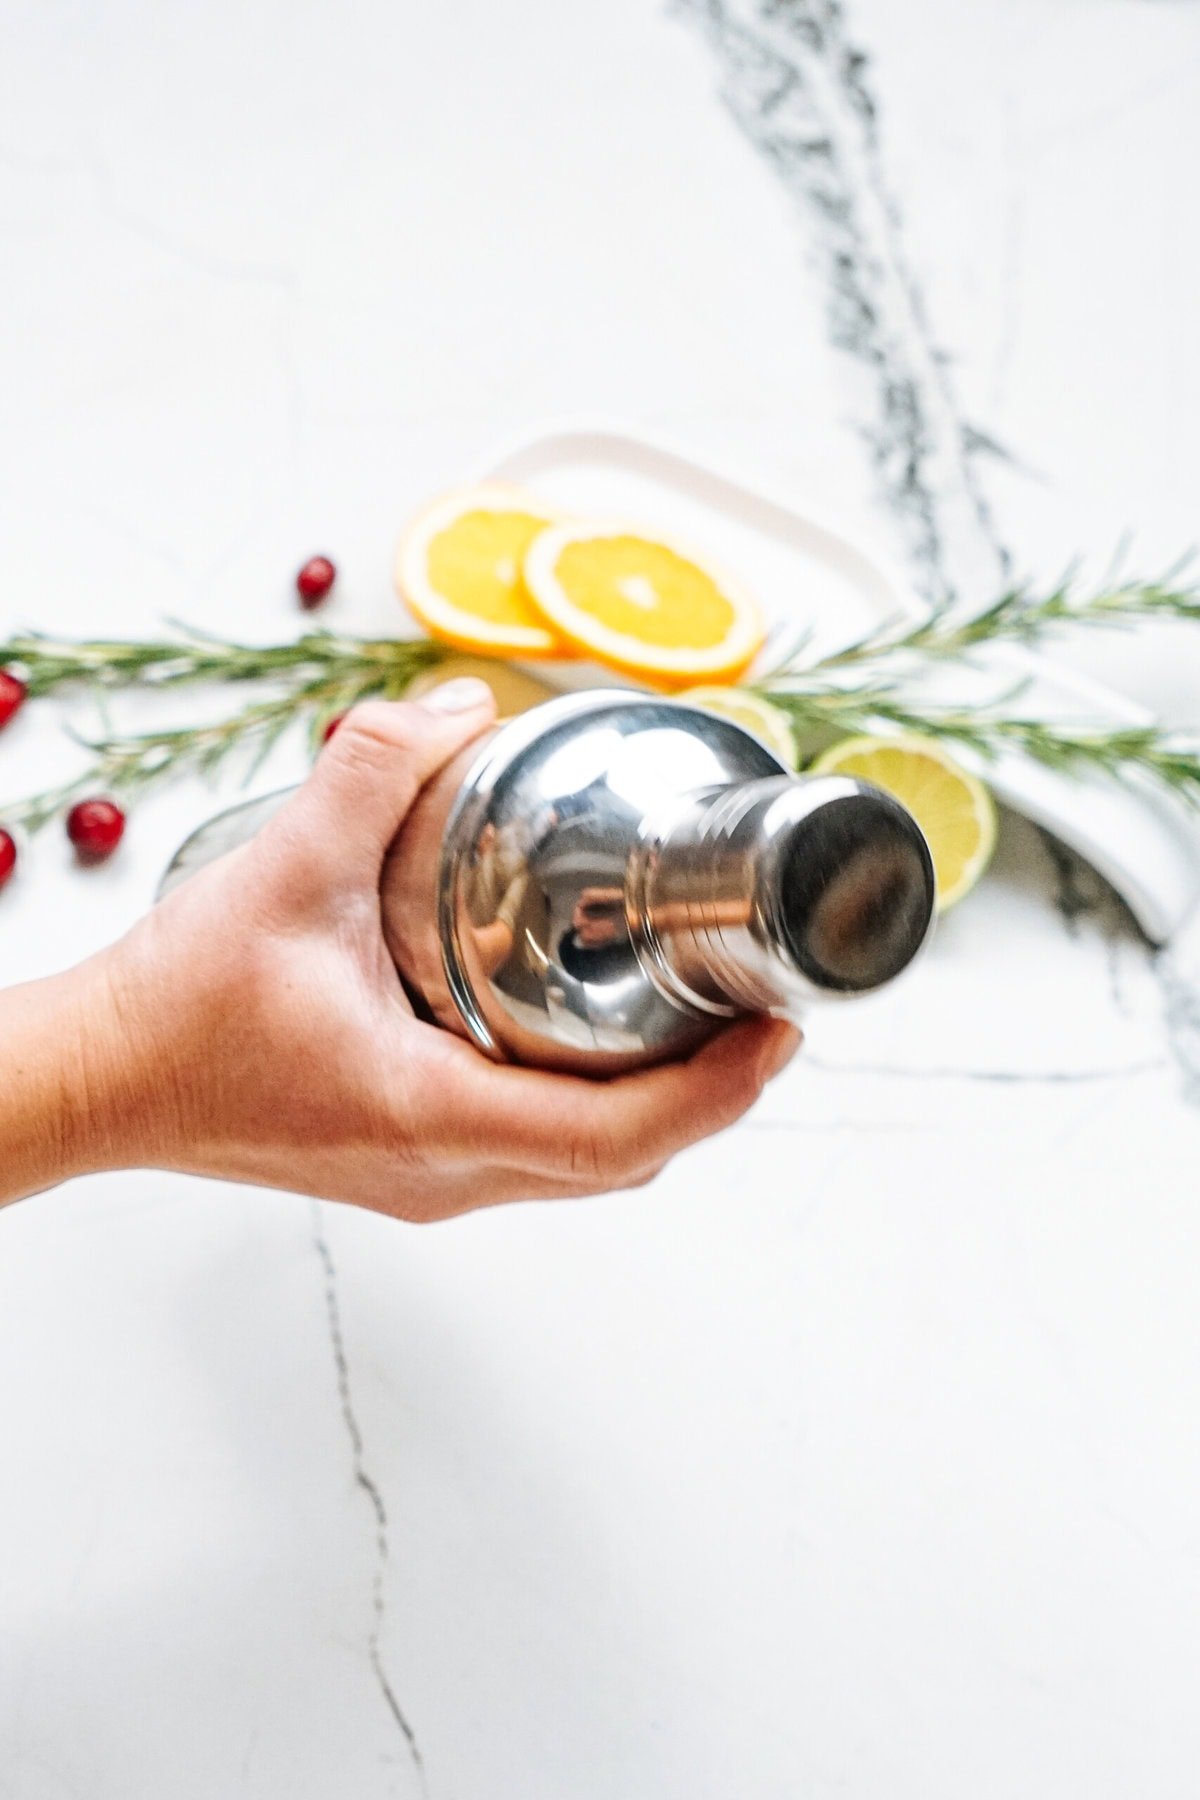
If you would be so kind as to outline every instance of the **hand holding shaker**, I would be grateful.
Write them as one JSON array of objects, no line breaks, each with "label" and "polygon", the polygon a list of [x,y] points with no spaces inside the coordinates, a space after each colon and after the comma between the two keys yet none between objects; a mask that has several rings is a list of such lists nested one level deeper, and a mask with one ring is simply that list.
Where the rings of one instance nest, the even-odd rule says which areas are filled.
[{"label": "hand holding shaker", "polygon": [[[662,697],[595,690],[555,699],[499,726],[456,758],[421,794],[389,855],[382,884],[383,927],[395,964],[418,1011],[499,1059],[602,1076],[689,1054],[725,1020],[753,1011],[796,1017],[813,999],[870,993],[901,973],[924,944],[934,912],[934,873],[926,840],[906,809],[878,790],[845,776],[797,777],[756,738],[731,721]],[[182,846],[163,881],[164,892],[198,866],[249,837],[283,795],[222,814]]]}]

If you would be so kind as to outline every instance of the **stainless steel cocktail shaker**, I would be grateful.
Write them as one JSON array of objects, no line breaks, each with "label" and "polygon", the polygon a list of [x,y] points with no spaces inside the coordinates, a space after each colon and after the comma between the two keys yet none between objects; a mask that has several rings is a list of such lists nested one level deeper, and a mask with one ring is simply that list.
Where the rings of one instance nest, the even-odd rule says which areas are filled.
[{"label": "stainless steel cocktail shaker", "polygon": [[[385,870],[381,897],[386,936],[400,975],[419,1010],[496,1057],[602,1075],[686,1054],[725,1020],[755,1010],[796,1016],[815,997],[849,997],[875,990],[905,969],[927,937],[933,913],[934,880],[929,848],[911,816],[887,795],[847,777],[796,777],[761,742],[732,722],[671,700],[622,692],[591,692],[558,698],[502,725],[451,763],[423,792],[402,828]],[[224,813],[182,847],[164,881],[164,889],[252,833],[282,796]]]}]

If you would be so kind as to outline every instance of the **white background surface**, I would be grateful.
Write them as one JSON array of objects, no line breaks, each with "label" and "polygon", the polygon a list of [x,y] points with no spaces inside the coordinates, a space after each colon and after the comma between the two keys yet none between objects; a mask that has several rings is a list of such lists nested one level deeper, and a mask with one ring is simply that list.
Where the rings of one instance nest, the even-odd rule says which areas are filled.
[{"label": "white background surface", "polygon": [[[1200,1754],[1200,1343],[1196,1001],[1187,951],[1156,965],[1093,880],[1010,820],[993,874],[910,983],[857,1009],[812,1019],[808,1052],[740,1131],[685,1158],[647,1195],[471,1219],[423,1233],[297,1200],[147,1174],[88,1182],[7,1212],[0,1223],[0,1793],[8,1800],[422,1795],[434,1800],[818,1800],[1190,1797]],[[165,613],[265,637],[295,628],[290,573],[319,547],[343,566],[337,623],[391,629],[390,546],[407,510],[531,424],[596,411],[758,470],[806,504],[826,496],[900,554],[913,545],[894,458],[877,468],[868,445],[889,371],[911,372],[928,428],[917,470],[945,542],[911,571],[987,598],[1000,573],[967,494],[974,480],[1017,567],[1048,577],[1080,549],[1102,562],[1126,528],[1151,569],[1195,538],[1200,10],[1183,0],[857,0],[849,13],[603,4],[83,5],[7,3],[0,66],[0,623],[143,632]],[[114,935],[146,905],[167,852],[214,804],[199,788],[144,804],[120,860],[83,878],[50,833],[0,905],[0,976],[57,968]],[[856,205],[862,283],[880,299],[881,364],[830,344],[835,238],[802,179],[824,132]],[[1079,662],[1192,724],[1200,663],[1181,631],[1078,647]],[[53,719],[22,718],[0,745],[0,798],[70,766]],[[772,132],[815,109],[784,180],[738,126]],[[879,118],[874,151],[843,80],[849,48]],[[775,106],[755,115],[745,70],[774,57]],[[877,273],[897,253],[921,303],[912,310]],[[959,455],[963,420],[1008,452]]]}]

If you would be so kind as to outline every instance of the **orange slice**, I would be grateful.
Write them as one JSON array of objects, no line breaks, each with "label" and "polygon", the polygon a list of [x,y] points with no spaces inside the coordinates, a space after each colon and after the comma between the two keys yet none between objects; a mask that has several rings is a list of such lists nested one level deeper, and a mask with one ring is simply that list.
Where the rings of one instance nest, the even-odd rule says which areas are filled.
[{"label": "orange slice", "polygon": [[520,490],[494,483],[449,493],[422,512],[405,533],[398,550],[395,575],[398,591],[413,614],[431,635],[458,648],[494,656],[547,657],[571,653],[531,602],[523,579],[523,560],[531,542],[550,523],[551,513]]},{"label": "orange slice", "polygon": [[580,651],[613,668],[664,688],[734,679],[748,665],[764,641],[765,626],[757,604],[680,547],[626,528],[565,523],[551,526],[530,539],[524,562],[525,584],[545,623]]}]

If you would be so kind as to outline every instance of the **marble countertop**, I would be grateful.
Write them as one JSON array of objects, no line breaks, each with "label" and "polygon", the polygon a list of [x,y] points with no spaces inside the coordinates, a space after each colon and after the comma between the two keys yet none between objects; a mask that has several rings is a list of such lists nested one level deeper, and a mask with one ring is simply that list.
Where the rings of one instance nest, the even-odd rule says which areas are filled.
[{"label": "marble countertop", "polygon": [[[1006,818],[995,869],[910,982],[858,1008],[812,1016],[807,1052],[739,1130],[681,1159],[651,1191],[580,1206],[511,1209],[423,1232],[296,1199],[147,1173],[81,1182],[0,1219],[0,1792],[6,1799],[643,1800],[1191,1799],[1200,1757],[1200,1206],[1200,932],[1156,958],[1094,875],[1026,823]],[[442,6],[41,4],[10,7],[0,115],[0,613],[61,631],[143,631],[164,614],[265,634],[295,627],[287,579],[305,554],[328,547],[343,567],[338,621],[369,631],[394,623],[387,555],[404,512],[532,424],[597,411],[753,469],[807,505],[829,501],[892,549],[924,592],[989,595],[1010,570],[1048,579],[1080,550],[1102,563],[1127,531],[1140,568],[1165,564],[1197,536],[1200,7],[1177,0],[635,0]],[[0,980],[55,968],[112,937],[146,905],[169,850],[214,804],[200,787],[146,801],[120,860],[83,878],[48,837],[0,907]],[[1200,649],[1167,627],[1072,647],[1074,660],[1174,719],[1200,725]],[[2,749],[0,793],[68,757],[52,727],[28,719]]]}]

